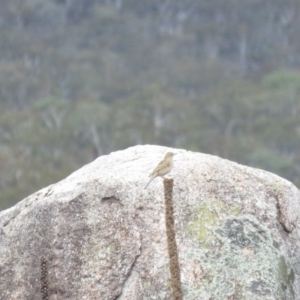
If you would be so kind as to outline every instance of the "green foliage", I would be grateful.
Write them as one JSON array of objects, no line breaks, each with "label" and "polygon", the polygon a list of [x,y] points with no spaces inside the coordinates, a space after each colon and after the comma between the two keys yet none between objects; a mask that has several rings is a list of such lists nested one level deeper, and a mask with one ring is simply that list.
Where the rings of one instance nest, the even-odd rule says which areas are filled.
[{"label": "green foliage", "polygon": [[[61,179],[84,164],[103,154],[137,144],[151,143],[184,148],[210,153],[274,172],[300,185],[300,158],[299,101],[300,73],[295,69],[298,58],[300,19],[289,18],[290,12],[299,10],[294,2],[279,0],[268,4],[264,1],[191,1],[172,1],[167,5],[160,1],[81,1],[2,0],[0,15],[0,68],[0,209],[6,208],[38,189]],[[294,24],[283,25],[283,19]],[[294,70],[287,69],[292,63]],[[277,17],[280,10],[282,18]]]},{"label": "green foliage", "polygon": [[300,71],[282,70],[278,71],[268,74],[263,78],[262,83],[263,87],[269,89],[276,89],[278,90],[283,89],[290,90],[294,91],[300,88]]}]

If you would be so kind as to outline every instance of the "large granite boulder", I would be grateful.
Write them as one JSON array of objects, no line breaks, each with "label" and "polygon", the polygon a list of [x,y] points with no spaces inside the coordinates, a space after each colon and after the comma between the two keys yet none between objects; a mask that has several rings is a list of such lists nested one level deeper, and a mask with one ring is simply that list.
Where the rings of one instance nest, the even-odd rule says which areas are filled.
[{"label": "large granite boulder", "polygon": [[[34,300],[47,299],[47,293],[50,300],[104,300],[171,299],[167,246],[166,241],[163,190],[162,178],[157,178],[144,190],[148,175],[169,149],[164,147],[147,145],[134,147],[102,156],[90,164],[85,166],[62,181],[41,190],[23,200],[13,207],[0,213],[0,299]],[[300,239],[299,232],[300,192],[293,184],[271,173],[248,167],[214,156],[177,149],[172,150],[178,153],[174,160],[174,168],[168,176],[174,179],[173,199],[176,236],[181,272],[181,279],[184,299],[234,299],[238,300],[247,299],[300,299]],[[41,295],[41,286],[45,287],[44,295]]]}]

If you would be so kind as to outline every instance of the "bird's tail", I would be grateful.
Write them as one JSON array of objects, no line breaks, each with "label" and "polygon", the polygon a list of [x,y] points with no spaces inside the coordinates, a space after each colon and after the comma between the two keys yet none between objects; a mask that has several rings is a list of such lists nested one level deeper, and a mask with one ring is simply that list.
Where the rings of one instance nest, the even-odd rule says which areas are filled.
[{"label": "bird's tail", "polygon": [[145,190],[147,187],[155,177],[154,176],[152,177],[151,178],[144,188]]}]

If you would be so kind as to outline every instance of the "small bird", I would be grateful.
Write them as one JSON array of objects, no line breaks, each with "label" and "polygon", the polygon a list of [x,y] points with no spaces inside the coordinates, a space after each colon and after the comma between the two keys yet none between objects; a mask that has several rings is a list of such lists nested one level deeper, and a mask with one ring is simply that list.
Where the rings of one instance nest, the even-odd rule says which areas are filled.
[{"label": "small bird", "polygon": [[164,158],[157,166],[149,176],[150,178],[150,180],[144,188],[145,190],[152,180],[159,176],[163,177],[163,176],[167,174],[172,170],[173,166],[173,157],[177,154],[175,153],[171,152],[167,152]]}]

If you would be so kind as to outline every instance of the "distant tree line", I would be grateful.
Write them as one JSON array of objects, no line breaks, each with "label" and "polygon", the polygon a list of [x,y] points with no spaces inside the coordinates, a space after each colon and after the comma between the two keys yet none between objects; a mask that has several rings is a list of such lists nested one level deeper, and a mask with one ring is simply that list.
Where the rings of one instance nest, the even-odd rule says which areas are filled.
[{"label": "distant tree line", "polygon": [[133,145],[149,143],[165,145],[209,153],[274,172],[300,185],[300,130],[299,111],[300,71],[300,34],[299,1],[281,0],[248,0],[242,1],[200,0],[177,1],[97,0],[80,1],[70,0],[0,0],[0,209],[8,207],[40,188],[63,178],[71,172],[101,155]]}]

